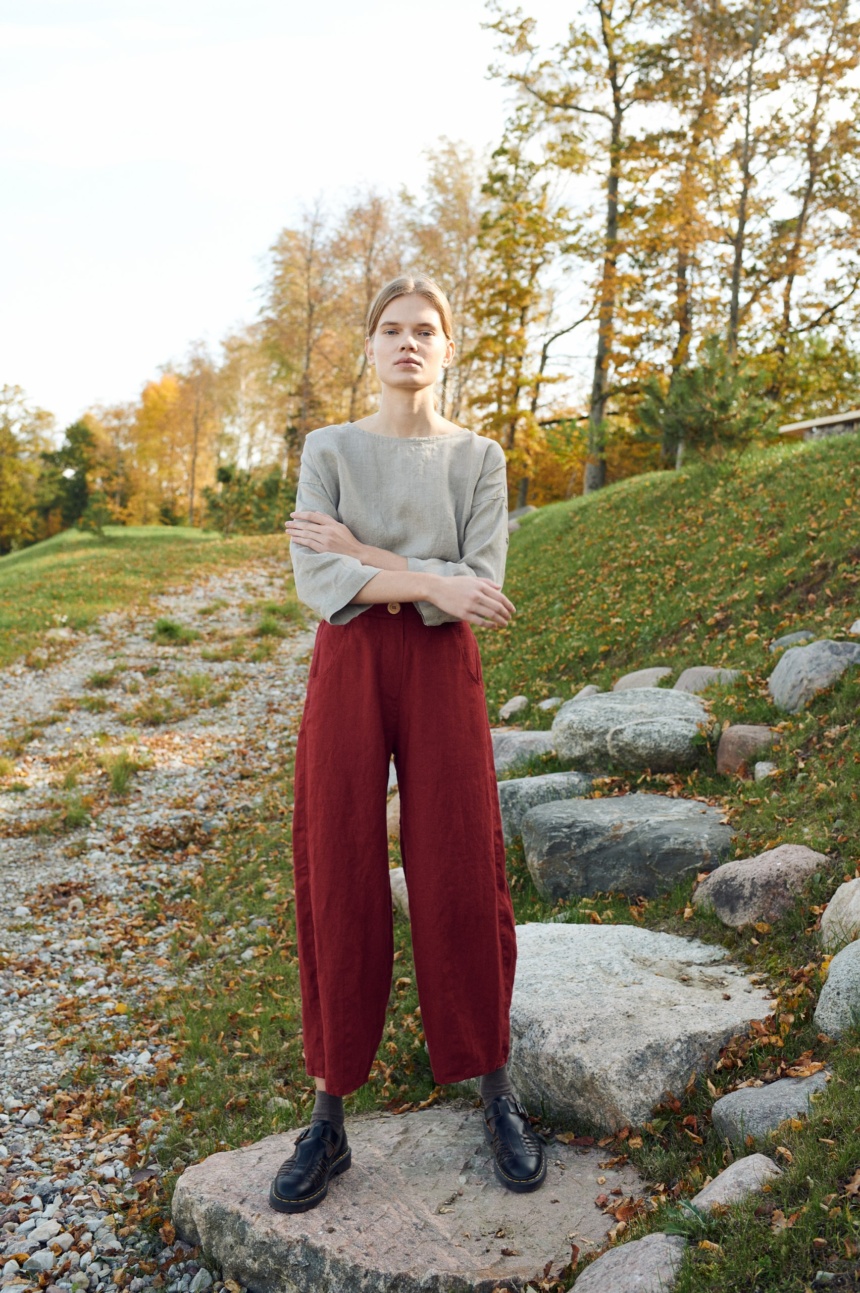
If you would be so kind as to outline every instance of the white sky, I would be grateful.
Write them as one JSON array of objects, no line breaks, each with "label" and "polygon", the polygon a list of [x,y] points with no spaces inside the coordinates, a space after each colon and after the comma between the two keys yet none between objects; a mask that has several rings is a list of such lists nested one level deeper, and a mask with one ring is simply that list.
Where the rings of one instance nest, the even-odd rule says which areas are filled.
[{"label": "white sky", "polygon": [[[493,34],[480,29],[486,13],[481,0],[433,0],[432,6],[401,0],[216,0],[0,0],[0,383],[17,385],[65,426],[93,403],[131,400],[160,364],[181,356],[195,337],[216,343],[232,326],[254,317],[266,250],[303,202],[366,182],[385,189],[419,188],[424,170],[422,152],[444,135],[481,147],[497,142],[504,121],[504,91],[485,74],[493,55]],[[547,38],[559,35],[560,6],[553,0],[529,0]]]}]

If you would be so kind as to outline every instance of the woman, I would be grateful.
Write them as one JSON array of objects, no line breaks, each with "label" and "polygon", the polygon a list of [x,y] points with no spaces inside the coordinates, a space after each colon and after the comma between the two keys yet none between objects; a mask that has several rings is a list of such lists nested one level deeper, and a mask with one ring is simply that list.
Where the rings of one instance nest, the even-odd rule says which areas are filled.
[{"label": "woman", "polygon": [[330,1178],[351,1165],[341,1098],[365,1083],[382,1036],[391,983],[393,944],[385,801],[390,757],[395,758],[401,806],[401,850],[408,890],[417,986],[431,1067],[438,1084],[480,1076],[486,1130],[500,1182],[518,1192],[538,1188],[546,1175],[543,1149],[513,1093],[506,1072],[516,942],[479,649],[470,624],[504,628],[515,608],[501,590],[508,542],[505,457],[498,443],[456,426],[436,413],[433,388],[455,355],[450,306],[432,279],[401,276],[381,290],[368,313],[366,352],[382,384],[379,411],[356,422],[309,432],[303,447],[296,508],[287,524],[297,595],[320,615],[296,752],[293,845],[305,1063],[318,1088],[311,1122],[271,1185],[270,1204],[281,1212],[304,1212],[325,1198]]}]

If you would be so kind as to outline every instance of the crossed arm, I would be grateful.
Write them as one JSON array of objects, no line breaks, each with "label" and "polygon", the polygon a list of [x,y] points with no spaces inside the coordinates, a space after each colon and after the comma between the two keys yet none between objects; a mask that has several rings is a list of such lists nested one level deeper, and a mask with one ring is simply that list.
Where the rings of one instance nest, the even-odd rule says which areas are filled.
[{"label": "crossed arm", "polygon": [[291,540],[317,553],[334,553],[351,557],[363,565],[376,568],[377,572],[355,594],[351,600],[360,604],[382,603],[392,601],[429,601],[450,616],[483,626],[506,627],[515,608],[496,582],[486,578],[463,574],[442,575],[428,570],[411,570],[406,556],[361,543],[343,523],[321,511],[294,511],[284,526]]}]

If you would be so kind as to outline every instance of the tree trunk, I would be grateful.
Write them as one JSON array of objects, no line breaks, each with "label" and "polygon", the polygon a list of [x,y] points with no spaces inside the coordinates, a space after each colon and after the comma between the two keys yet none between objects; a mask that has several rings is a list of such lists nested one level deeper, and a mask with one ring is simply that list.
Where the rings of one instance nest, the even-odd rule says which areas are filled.
[{"label": "tree trunk", "polygon": [[530,481],[528,477],[522,477],[519,482],[516,508],[522,508],[527,506]]},{"label": "tree trunk", "polygon": [[189,527],[194,525],[194,507],[196,483],[196,472],[199,442],[200,424],[200,399],[199,384],[195,383],[193,423],[192,454],[190,472],[189,495]]},{"label": "tree trunk", "polygon": [[733,357],[737,354],[740,314],[740,290],[744,258],[749,199],[752,188],[752,160],[753,154],[752,131],[752,108],[755,77],[756,58],[762,33],[762,15],[760,5],[757,10],[751,39],[744,94],[744,128],[741,158],[741,189],[739,201],[737,222],[733,239],[733,259],[731,281],[728,338],[728,353]]}]

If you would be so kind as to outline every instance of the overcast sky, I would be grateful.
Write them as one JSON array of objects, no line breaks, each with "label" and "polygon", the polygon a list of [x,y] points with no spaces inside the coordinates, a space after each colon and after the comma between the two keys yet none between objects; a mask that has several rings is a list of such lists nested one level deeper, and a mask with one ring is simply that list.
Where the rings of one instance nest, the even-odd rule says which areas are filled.
[{"label": "overcast sky", "polygon": [[[421,186],[422,152],[444,135],[481,147],[497,142],[504,119],[504,89],[485,75],[494,50],[482,0],[435,0],[432,5],[395,0],[131,0],[0,0],[0,384],[17,385],[65,425],[94,403],[132,400],[160,364],[182,356],[193,338],[215,343],[234,325],[255,315],[266,250],[302,202],[365,182],[387,189]],[[554,0],[529,2],[548,36],[558,34],[559,7]]]}]

